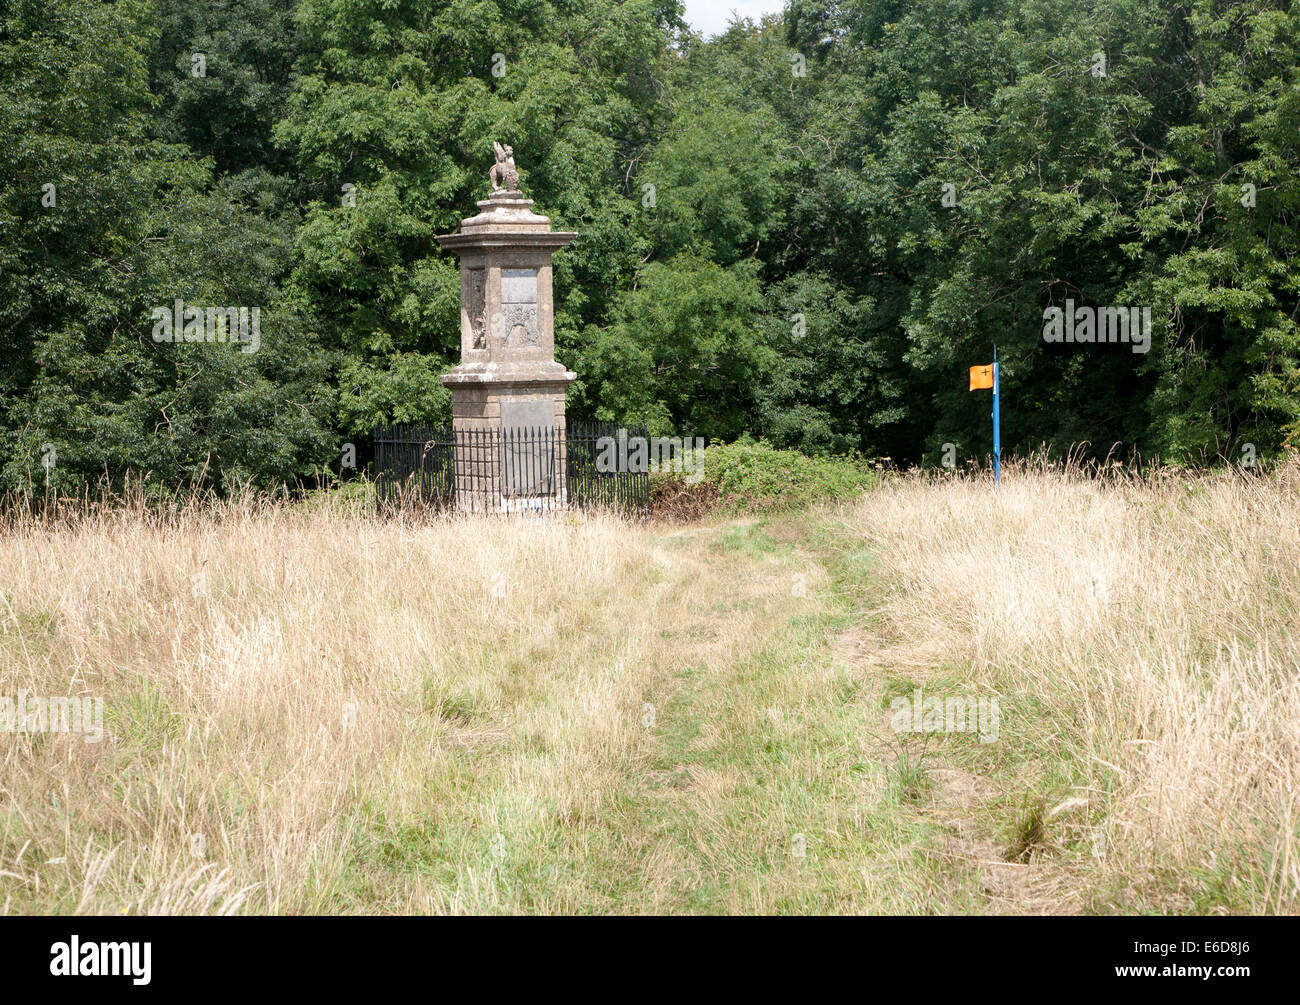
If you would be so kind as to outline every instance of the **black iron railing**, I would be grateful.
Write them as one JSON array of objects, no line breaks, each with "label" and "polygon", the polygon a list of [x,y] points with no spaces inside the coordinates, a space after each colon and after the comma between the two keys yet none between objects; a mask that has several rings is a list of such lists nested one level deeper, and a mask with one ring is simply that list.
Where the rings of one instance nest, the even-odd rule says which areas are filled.
[{"label": "black iron railing", "polygon": [[374,436],[377,495],[380,507],[417,506],[472,512],[507,512],[548,511],[568,506],[580,508],[607,508],[644,516],[649,510],[649,475],[644,464],[627,464],[627,443],[647,436],[645,428],[603,423],[572,423],[565,427],[522,427],[470,431],[410,424],[377,429]]}]

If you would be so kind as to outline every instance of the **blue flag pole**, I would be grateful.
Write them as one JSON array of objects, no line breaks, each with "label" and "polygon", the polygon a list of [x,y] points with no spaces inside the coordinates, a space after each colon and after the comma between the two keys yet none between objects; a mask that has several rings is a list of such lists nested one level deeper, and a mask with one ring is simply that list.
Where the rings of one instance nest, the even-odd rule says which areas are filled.
[{"label": "blue flag pole", "polygon": [[995,472],[995,483],[1000,491],[1000,419],[999,396],[999,365],[997,364],[996,345],[994,346],[992,411],[993,429],[993,456]]}]

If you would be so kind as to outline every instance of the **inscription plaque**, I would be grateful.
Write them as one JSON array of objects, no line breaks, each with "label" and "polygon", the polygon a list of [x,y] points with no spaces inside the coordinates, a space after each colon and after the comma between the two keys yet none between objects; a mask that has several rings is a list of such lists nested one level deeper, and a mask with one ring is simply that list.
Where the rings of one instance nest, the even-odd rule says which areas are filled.
[{"label": "inscription plaque", "polygon": [[501,269],[501,309],[499,335],[501,347],[535,347],[539,345],[539,329],[537,269]]},{"label": "inscription plaque", "polygon": [[550,400],[502,401],[501,406],[501,426],[503,433],[501,482],[507,496],[550,495],[554,492],[557,440],[553,427],[555,422],[555,403]]}]

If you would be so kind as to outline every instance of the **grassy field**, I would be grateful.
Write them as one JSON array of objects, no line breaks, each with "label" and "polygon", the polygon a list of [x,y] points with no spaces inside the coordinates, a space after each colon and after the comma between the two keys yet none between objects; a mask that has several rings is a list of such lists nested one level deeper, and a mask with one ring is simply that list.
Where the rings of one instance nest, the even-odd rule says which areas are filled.
[{"label": "grassy field", "polygon": [[[5,913],[286,912],[1297,912],[1300,908],[1297,778],[1300,773],[1299,474],[1100,481],[1021,466],[996,496],[987,482],[897,477],[836,506],[684,525],[631,525],[603,518],[402,523],[329,508],[239,506],[157,522],[131,511],[53,526],[14,520],[0,528],[0,695],[102,696],[103,740],[60,732],[0,733],[0,905]],[[994,732],[895,731],[897,709],[919,695],[998,703]]]}]

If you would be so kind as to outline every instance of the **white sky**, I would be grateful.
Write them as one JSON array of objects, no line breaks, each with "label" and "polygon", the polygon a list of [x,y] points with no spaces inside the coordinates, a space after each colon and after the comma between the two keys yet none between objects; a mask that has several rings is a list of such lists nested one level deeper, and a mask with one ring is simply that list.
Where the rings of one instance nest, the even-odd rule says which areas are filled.
[{"label": "white sky", "polygon": [[716,34],[722,32],[731,18],[731,14],[733,10],[742,17],[749,17],[757,21],[764,13],[780,13],[784,6],[783,0],[685,0],[685,20],[694,29],[708,35]]}]

